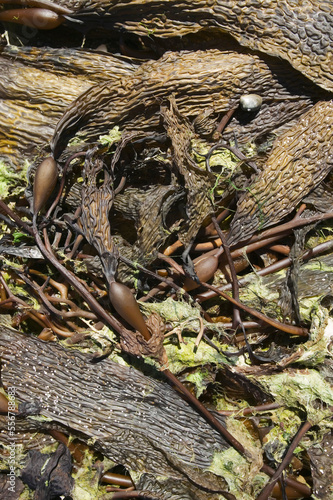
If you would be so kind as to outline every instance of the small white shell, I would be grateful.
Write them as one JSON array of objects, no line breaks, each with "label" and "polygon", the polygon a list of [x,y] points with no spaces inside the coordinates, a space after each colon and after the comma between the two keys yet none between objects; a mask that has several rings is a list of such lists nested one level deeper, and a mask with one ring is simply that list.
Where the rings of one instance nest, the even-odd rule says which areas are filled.
[{"label": "small white shell", "polygon": [[248,94],[241,96],[239,103],[240,106],[242,110],[249,112],[254,112],[258,111],[261,107],[262,103],[262,97],[256,94]]}]

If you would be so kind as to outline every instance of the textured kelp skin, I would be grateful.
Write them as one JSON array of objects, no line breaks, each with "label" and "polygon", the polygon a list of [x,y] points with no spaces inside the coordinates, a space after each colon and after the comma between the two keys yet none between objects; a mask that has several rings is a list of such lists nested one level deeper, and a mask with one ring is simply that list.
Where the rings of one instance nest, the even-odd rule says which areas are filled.
[{"label": "textured kelp skin", "polygon": [[287,60],[298,70],[324,88],[333,91],[332,65],[333,59],[331,48],[333,44],[333,6],[330,0],[321,1],[307,0],[302,2],[270,0],[263,1],[253,0],[209,0],[194,2],[189,0],[175,1],[110,1],[103,0],[98,2],[89,0],[67,2],[62,0],[56,3],[73,9],[74,17],[96,26],[102,24],[117,29],[125,29],[141,35],[151,34],[161,37],[181,36],[199,30],[204,27],[217,27],[233,36],[243,46]]},{"label": "textured kelp skin", "polygon": [[231,224],[228,240],[231,245],[250,237],[256,231],[275,224],[289,214],[301,200],[325,178],[332,168],[333,164],[333,131],[330,125],[333,120],[333,101],[319,102],[302,116],[298,123],[283,134],[277,139],[263,171],[254,182],[250,184],[238,202],[236,213]]},{"label": "textured kelp skin", "polygon": [[[63,52],[44,53],[18,49],[16,54],[2,54],[0,78],[2,103],[0,113],[3,118],[2,153],[16,154],[21,147],[25,156],[34,156],[39,145],[47,147],[59,117],[50,147],[60,164],[75,148],[74,141],[67,150],[71,137],[82,141],[78,148],[86,149],[103,134],[115,129],[124,138],[128,132],[138,139],[153,133],[167,137],[172,165],[178,181],[136,189],[130,183],[137,171],[131,170],[126,188],[115,199],[114,206],[125,219],[134,219],[138,237],[133,246],[132,260],[144,253],[153,259],[156,249],[163,250],[166,236],[163,217],[175,201],[185,203],[187,222],[177,227],[177,238],[187,246],[213,211],[210,205],[216,182],[203,167],[201,171],[194,161],[192,140],[198,133],[214,142],[213,133],[222,116],[237,104],[241,95],[248,92],[259,93],[263,99],[262,110],[248,119],[237,109],[222,137],[228,141],[236,136],[241,144],[263,134],[281,134],[261,172],[242,174],[245,183],[232,189],[246,191],[240,196],[228,240],[231,246],[249,237],[256,231],[278,222],[298,205],[304,196],[322,181],[332,166],[332,53],[332,7],[329,2],[225,1],[210,2],[107,1],[57,2],[73,9],[71,18],[84,21],[84,29],[103,26],[154,38],[178,37],[212,27],[215,32],[228,32],[244,48],[227,51],[168,52],[157,61],[148,61],[138,68],[130,67],[125,60],[83,53],[72,51],[70,61]],[[137,488],[149,497],[164,500],[212,500],[256,497],[260,490],[257,474],[261,466],[262,445],[253,454],[246,446],[249,460],[241,457],[190,407],[167,385],[137,371],[106,360],[92,365],[88,356],[64,349],[54,343],[43,343],[1,327],[2,382],[5,388],[12,384],[17,388],[17,400],[24,403],[39,402],[42,421],[17,419],[17,429],[46,431],[57,428],[77,435],[116,464],[122,463],[130,472]],[[89,178],[74,204],[86,206],[90,219],[77,220],[84,237],[96,247],[97,226],[103,245],[111,241],[109,213],[113,196],[110,188],[104,205],[98,203],[98,194]],[[294,426],[288,437],[289,442],[296,432],[295,423],[302,422],[296,412],[298,386],[287,409]],[[326,289],[316,287],[316,279],[329,279],[323,274],[314,278],[308,274],[306,285],[314,293],[327,293]],[[273,340],[267,363],[281,362]],[[257,375],[263,365],[236,366],[234,371],[248,369]],[[282,418],[273,429],[285,438],[286,429]],[[234,489],[227,478],[226,467],[237,485]],[[167,160],[159,171],[166,180]],[[210,124],[201,116],[210,108]],[[25,85],[30,78],[37,83],[32,89]],[[325,343],[317,358],[327,351]],[[284,383],[274,395],[281,396]],[[274,458],[277,464],[282,460],[282,454]],[[291,352],[289,364],[296,361]],[[319,413],[315,407],[309,417]],[[273,313],[268,303],[267,315]],[[270,440],[264,449],[270,451]],[[306,418],[302,407],[301,419]]]},{"label": "textured kelp skin", "polygon": [[[77,351],[73,352],[56,344],[26,337],[2,327],[0,339],[0,349],[2,361],[2,382],[6,387],[15,386],[18,402],[34,402],[40,406],[40,414],[48,419],[44,424],[69,428],[74,432],[94,441],[95,445],[106,456],[116,463],[121,463],[136,474],[138,488],[148,490],[162,500],[206,499],[209,490],[209,498],[218,500],[222,491],[228,491],[228,485],[222,477],[208,471],[212,464],[215,453],[226,451],[228,446],[219,434],[166,384],[144,375],[139,371],[107,360],[97,364],[91,364],[88,357]],[[22,380],[22,369],[26,375]]]},{"label": "textured kelp skin", "polygon": [[89,50],[42,47],[18,47],[11,45],[4,48],[0,53],[0,118],[1,122],[0,139],[0,158],[8,160],[16,166],[22,167],[25,160],[34,158],[40,147],[45,146],[52,137],[56,124],[64,112],[67,106],[82,93],[98,82],[112,82],[131,75],[138,66],[126,58]]},{"label": "textured kelp skin", "polygon": [[256,55],[216,50],[205,51],[166,53],[159,60],[146,62],[130,77],[123,78],[116,82],[98,84],[84,93],[70,105],[56,127],[51,144],[52,151],[58,157],[70,138],[77,132],[87,140],[92,140],[105,133],[115,125],[143,131],[156,130],[159,125],[159,105],[162,99],[174,96],[180,112],[186,116],[193,119],[211,107],[215,120],[232,107],[238,106],[239,98],[245,93],[259,93],[263,99],[263,107],[257,115],[249,116],[238,111],[224,136],[228,139],[235,132],[241,142],[265,132],[266,134],[288,123],[299,116],[321,97],[328,98],[326,94],[295,72],[283,62],[270,59],[264,60]]}]

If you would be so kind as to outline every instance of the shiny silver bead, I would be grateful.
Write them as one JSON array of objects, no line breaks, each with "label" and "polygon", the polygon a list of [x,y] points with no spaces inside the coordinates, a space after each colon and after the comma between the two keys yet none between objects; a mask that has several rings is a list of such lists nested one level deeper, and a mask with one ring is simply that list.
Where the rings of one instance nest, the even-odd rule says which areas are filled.
[{"label": "shiny silver bead", "polygon": [[262,102],[262,97],[256,94],[249,94],[241,96],[239,103],[241,109],[248,112],[257,112],[261,108]]}]

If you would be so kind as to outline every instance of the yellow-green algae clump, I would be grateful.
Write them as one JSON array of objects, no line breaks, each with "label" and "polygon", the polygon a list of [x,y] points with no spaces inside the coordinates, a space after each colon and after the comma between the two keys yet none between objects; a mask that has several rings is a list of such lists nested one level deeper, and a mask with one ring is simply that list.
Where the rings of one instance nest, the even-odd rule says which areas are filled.
[{"label": "yellow-green algae clump", "polygon": [[283,373],[277,373],[267,376],[263,376],[259,378],[260,384],[266,388],[274,397],[277,402],[286,407],[291,408],[297,408],[307,414],[307,420],[314,425],[320,424],[331,429],[332,425],[331,419],[332,413],[330,409],[333,405],[333,393],[331,385],[325,380],[316,369],[307,369],[295,370],[285,369]]},{"label": "yellow-green algae clump", "polygon": [[27,161],[24,162],[24,167],[19,171],[9,163],[2,160],[0,160],[0,199],[5,200],[9,196],[17,196],[24,191],[26,186],[26,182],[27,170],[29,165]]},{"label": "yellow-green algae clump", "polygon": [[[170,370],[177,373],[188,367],[202,366],[206,364],[230,364],[230,362],[226,357],[204,341],[200,342],[197,350],[195,345],[196,337],[199,334],[201,326],[207,323],[201,318],[200,309],[195,305],[189,304],[182,300],[176,301],[171,298],[169,298],[159,303],[142,303],[140,305],[145,313],[154,312],[158,313],[165,322],[171,325],[170,336],[166,338],[164,344],[168,357]],[[221,350],[228,348],[214,339],[214,343]],[[181,336],[183,341],[179,341],[177,336]],[[214,325],[217,329],[219,325]],[[209,324],[210,328],[213,325]]]},{"label": "yellow-green algae clump", "polygon": [[227,430],[243,445],[247,452],[247,457],[243,456],[232,447],[220,452],[215,452],[209,471],[221,476],[227,481],[230,493],[234,494],[237,499],[247,500],[251,500],[257,496],[266,483],[268,478],[264,473],[260,472],[263,462],[261,449],[258,441],[254,439],[244,426],[242,422],[232,417],[227,419]]}]

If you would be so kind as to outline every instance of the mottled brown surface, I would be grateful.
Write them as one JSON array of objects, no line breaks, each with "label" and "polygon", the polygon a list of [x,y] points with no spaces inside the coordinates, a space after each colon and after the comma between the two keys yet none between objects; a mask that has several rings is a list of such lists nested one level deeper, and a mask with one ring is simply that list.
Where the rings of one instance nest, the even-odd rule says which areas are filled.
[{"label": "mottled brown surface", "polygon": [[162,37],[182,36],[207,26],[220,28],[222,31],[230,33],[243,46],[287,60],[298,70],[324,88],[333,91],[332,68],[333,62],[331,49],[333,42],[333,6],[330,0],[319,1],[307,0],[301,2],[270,0],[261,1],[255,0],[209,0],[193,2],[189,0],[153,1],[115,1],[103,0],[98,2],[89,0],[66,2],[62,0],[58,4],[70,6],[76,14],[74,17],[96,25],[101,24],[112,28],[129,30],[141,35],[151,34]]},{"label": "mottled brown surface", "polygon": [[333,493],[333,475],[332,471],[333,445],[333,439],[332,432],[326,434],[319,445],[312,446],[309,450],[309,454],[314,483],[313,493],[318,499],[323,500],[330,498]]},{"label": "mottled brown surface", "polygon": [[97,82],[106,81],[110,83],[125,76],[130,76],[137,66],[126,58],[80,49],[62,49],[6,46],[0,53],[0,119],[1,123],[0,138],[0,157],[22,167],[25,159],[34,157],[38,151],[38,147],[45,146],[53,135],[54,127],[68,105],[83,92]]},{"label": "mottled brown surface", "polygon": [[333,101],[318,103],[302,116],[297,124],[278,138],[275,143],[262,173],[248,187],[238,202],[236,213],[232,221],[228,241],[230,245],[249,238],[255,231],[277,223],[292,211],[299,202],[316,186],[322,181],[332,168],[333,164],[333,130],[331,124],[333,120]]},{"label": "mottled brown surface", "polygon": [[[131,218],[137,238],[133,246],[132,260],[146,252],[150,256],[166,242],[168,226],[163,225],[174,200],[187,210],[188,224],[177,227],[175,236],[188,243],[210,210],[207,194],[206,173],[197,173],[190,142],[197,132],[207,139],[225,112],[238,105],[239,97],[245,93],[259,93],[263,99],[263,106],[255,116],[248,117],[238,109],[223,135],[226,140],[237,138],[240,144],[271,132],[281,134],[261,174],[246,188],[248,177],[244,172],[238,178],[246,192],[240,199],[229,237],[230,245],[244,240],[258,230],[280,221],[322,180],[332,167],[332,63],[332,5],[328,2],[233,1],[107,2],[71,1],[75,17],[84,21],[83,30],[101,26],[142,35],[158,45],[158,38],[172,38],[177,49],[176,38],[194,32],[200,37],[201,28],[215,27],[217,49],[166,53],[157,61],[148,61],[138,68],[123,59],[96,52],[6,48],[0,60],[0,117],[2,124],[0,135],[1,155],[11,157],[22,166],[23,157],[34,157],[40,146],[46,149],[52,135],[51,147],[58,158],[76,133],[90,144],[116,125],[137,137],[153,133],[168,135],[166,168],[158,170],[162,179],[151,179],[141,190],[131,187],[138,170],[131,169],[126,188],[115,201],[111,230],[115,235],[117,217],[122,225]],[[223,477],[207,471],[216,452],[227,449],[226,443],[198,414],[152,372],[147,377],[135,369],[118,365],[109,360],[94,365],[81,353],[64,349],[53,343],[43,343],[4,328],[0,332],[0,352],[2,356],[2,381],[5,387],[15,384],[18,401],[27,403],[39,401],[42,415],[51,419],[41,423],[17,419],[17,431],[34,430],[62,429],[91,442],[108,458],[127,467],[135,479],[136,487],[161,500],[218,500],[228,485]],[[93,242],[97,229],[100,237],[98,249],[112,246],[109,222],[112,194],[106,193],[108,203],[102,204],[88,178],[83,195],[83,205],[93,204],[84,223],[87,241]],[[309,272],[300,284],[309,292],[318,292],[318,279],[330,283],[330,275]],[[219,32],[229,32],[242,45],[233,51],[223,51]],[[314,450],[311,466],[328,466]],[[245,476],[239,490],[253,488],[252,479]],[[170,103],[174,98],[179,117],[170,113]],[[124,336],[120,341],[123,351],[130,352]],[[320,477],[314,473],[315,491],[319,491]],[[202,120],[202,114],[210,110],[209,121]],[[156,324],[161,339],[163,325]],[[262,464],[252,463],[253,469],[259,470]],[[173,178],[168,178],[165,172],[170,168]],[[0,431],[7,423],[0,418]],[[265,296],[257,308],[263,308]],[[195,120],[201,127],[191,127]],[[105,211],[99,221],[98,212]],[[259,372],[260,366],[250,368]]]},{"label": "mottled brown surface", "polygon": [[[36,340],[2,327],[0,338],[0,350],[2,362],[1,378],[5,388],[13,385],[18,402],[39,403],[41,416],[48,417],[48,422],[40,423],[40,428],[66,428],[85,440],[91,439],[95,447],[116,463],[122,464],[137,474],[137,488],[156,493],[159,499],[188,500],[221,498],[217,493],[229,489],[224,479],[208,471],[214,453],[228,448],[226,442],[206,422],[165,383],[156,380],[151,376],[147,377],[137,370],[106,360],[96,364],[89,363],[89,357],[76,351],[65,349],[54,343]],[[18,418],[17,426],[20,431]]]},{"label": "mottled brown surface", "polygon": [[79,130],[81,137],[92,140],[116,125],[132,130],[147,131],[158,130],[159,122],[159,109],[161,100],[173,95],[180,112],[189,118],[193,119],[210,107],[214,110],[213,117],[217,124],[220,116],[232,107],[237,106],[240,96],[246,93],[257,93],[263,97],[263,107],[255,117],[238,111],[226,131],[225,138],[232,138],[235,131],[239,141],[246,141],[263,133],[267,134],[279,127],[284,126],[299,116],[320,98],[321,90],[308,82],[283,63],[269,59],[266,62],[256,55],[210,50],[206,51],[167,53],[158,60],[144,63],[131,78],[120,79],[117,83],[100,84],[91,88],[70,105],[56,127],[51,147],[58,157],[69,139]]}]

